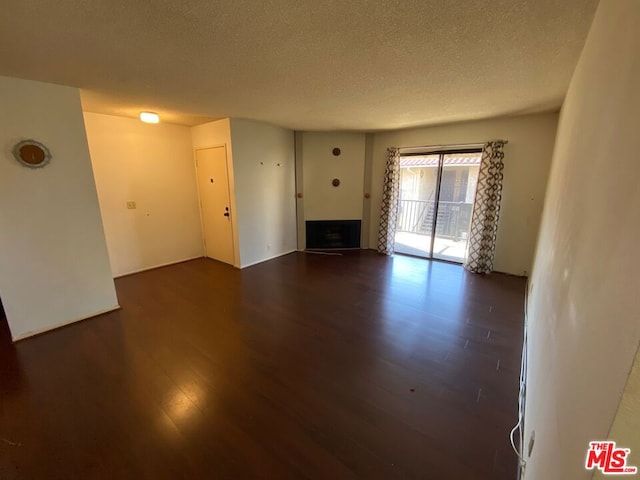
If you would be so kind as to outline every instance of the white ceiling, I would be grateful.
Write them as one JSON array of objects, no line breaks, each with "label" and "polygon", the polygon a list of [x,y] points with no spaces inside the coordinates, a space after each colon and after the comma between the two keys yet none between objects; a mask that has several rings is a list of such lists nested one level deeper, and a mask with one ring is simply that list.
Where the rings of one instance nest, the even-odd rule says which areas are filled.
[{"label": "white ceiling", "polygon": [[561,104],[595,10],[598,0],[154,0],[0,0],[0,74],[81,87],[84,110],[135,117],[143,108],[160,113],[165,121],[190,125],[228,116],[260,120],[299,130],[380,130],[558,109]]}]

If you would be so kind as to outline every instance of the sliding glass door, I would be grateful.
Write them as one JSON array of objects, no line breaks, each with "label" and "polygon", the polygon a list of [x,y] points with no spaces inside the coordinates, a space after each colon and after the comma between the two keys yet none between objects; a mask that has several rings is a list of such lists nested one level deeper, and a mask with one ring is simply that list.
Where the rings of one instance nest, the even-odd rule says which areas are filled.
[{"label": "sliding glass door", "polygon": [[398,222],[395,240],[395,252],[431,258],[432,254],[433,213],[437,196],[439,155],[425,155],[420,157],[401,157],[400,182],[400,201],[398,211]]},{"label": "sliding glass door", "polygon": [[398,222],[395,240],[395,251],[400,253],[461,263],[465,262],[468,236],[481,156],[481,150],[465,150],[403,155],[400,160],[400,202],[398,212]]}]

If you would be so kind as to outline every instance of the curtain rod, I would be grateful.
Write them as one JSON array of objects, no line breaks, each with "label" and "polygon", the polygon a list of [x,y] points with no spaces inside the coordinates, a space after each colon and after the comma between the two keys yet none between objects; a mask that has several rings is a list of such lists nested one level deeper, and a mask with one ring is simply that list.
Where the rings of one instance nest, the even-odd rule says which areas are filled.
[{"label": "curtain rod", "polygon": [[[483,147],[486,142],[480,143],[473,143],[459,144],[437,145],[410,146],[404,147],[397,147],[401,150],[416,149],[445,149],[461,147]],[[492,140],[495,141],[501,141],[504,145],[508,144],[508,140]]]}]

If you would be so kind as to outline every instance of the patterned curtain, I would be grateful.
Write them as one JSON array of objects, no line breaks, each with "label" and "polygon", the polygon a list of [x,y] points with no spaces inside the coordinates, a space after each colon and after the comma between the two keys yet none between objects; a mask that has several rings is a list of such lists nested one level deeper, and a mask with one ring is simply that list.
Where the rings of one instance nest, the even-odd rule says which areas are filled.
[{"label": "patterned curtain", "polygon": [[378,243],[378,251],[383,254],[391,256],[394,252],[395,235],[397,226],[397,217],[399,200],[400,178],[400,156],[398,148],[387,148],[387,159],[383,190],[382,206],[380,220]]},{"label": "patterned curtain", "polygon": [[467,259],[464,267],[468,270],[475,273],[491,273],[493,269],[493,264],[500,207],[504,165],[503,161],[504,155],[503,151],[504,141],[493,141],[484,145],[477,186],[470,230]]}]

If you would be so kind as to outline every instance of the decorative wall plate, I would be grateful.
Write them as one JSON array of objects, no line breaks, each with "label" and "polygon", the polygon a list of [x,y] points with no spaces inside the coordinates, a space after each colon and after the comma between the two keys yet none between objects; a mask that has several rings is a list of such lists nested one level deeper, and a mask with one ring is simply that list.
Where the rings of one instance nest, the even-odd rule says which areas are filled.
[{"label": "decorative wall plate", "polygon": [[45,145],[37,141],[29,139],[20,142],[15,145],[13,149],[13,154],[17,161],[24,166],[31,168],[42,168],[50,162],[51,158],[51,153]]}]

